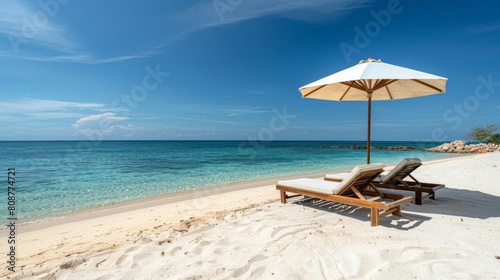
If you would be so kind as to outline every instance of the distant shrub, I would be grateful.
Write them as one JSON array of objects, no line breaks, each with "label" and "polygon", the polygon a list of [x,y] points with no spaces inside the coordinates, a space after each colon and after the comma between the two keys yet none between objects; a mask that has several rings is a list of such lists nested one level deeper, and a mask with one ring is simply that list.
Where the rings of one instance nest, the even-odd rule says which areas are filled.
[{"label": "distant shrub", "polygon": [[489,140],[489,143],[498,144],[500,144],[500,133],[496,133],[492,135],[491,136]]},{"label": "distant shrub", "polygon": [[500,133],[495,133],[500,130],[500,125],[496,124],[497,125],[490,125],[475,127],[470,130],[467,134],[467,138],[473,141],[483,142],[487,143],[500,144]]}]

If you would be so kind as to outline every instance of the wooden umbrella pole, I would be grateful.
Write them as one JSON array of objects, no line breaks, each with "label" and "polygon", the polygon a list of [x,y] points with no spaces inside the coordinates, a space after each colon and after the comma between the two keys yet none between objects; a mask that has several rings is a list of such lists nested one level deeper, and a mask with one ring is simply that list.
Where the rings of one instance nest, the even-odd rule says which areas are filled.
[{"label": "wooden umbrella pole", "polygon": [[367,164],[370,164],[370,160],[371,142],[371,106],[372,92],[368,91],[368,115],[367,142]]}]

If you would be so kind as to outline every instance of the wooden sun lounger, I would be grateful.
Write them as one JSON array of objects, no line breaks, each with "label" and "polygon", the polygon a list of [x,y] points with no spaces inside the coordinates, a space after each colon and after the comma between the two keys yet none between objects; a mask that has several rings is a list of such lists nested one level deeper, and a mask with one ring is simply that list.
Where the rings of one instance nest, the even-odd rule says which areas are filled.
[{"label": "wooden sun lounger", "polygon": [[[385,194],[379,191],[372,182],[383,170],[383,165],[380,164],[357,166],[342,182],[331,182],[306,178],[293,180],[281,181],[276,185],[276,189],[280,191],[281,202],[286,203],[288,197],[287,192],[295,193],[304,196],[356,206],[367,208],[371,209],[371,226],[378,226],[381,217],[391,214],[401,216],[401,205],[412,201],[412,197],[395,194]],[[385,200],[393,200],[390,202]]]},{"label": "wooden sun lounger", "polygon": [[[401,190],[414,192],[415,199],[414,200],[415,204],[422,205],[423,199],[428,198],[435,200],[435,192],[440,189],[445,187],[445,184],[427,183],[420,182],[411,175],[413,171],[422,165],[420,159],[414,158],[407,158],[402,161],[393,169],[385,175],[381,175],[373,180],[373,184],[378,188],[385,189]],[[345,177],[347,173],[339,173],[337,174],[327,174],[324,180],[335,182],[340,182]],[[408,177],[412,180],[403,180]]]}]

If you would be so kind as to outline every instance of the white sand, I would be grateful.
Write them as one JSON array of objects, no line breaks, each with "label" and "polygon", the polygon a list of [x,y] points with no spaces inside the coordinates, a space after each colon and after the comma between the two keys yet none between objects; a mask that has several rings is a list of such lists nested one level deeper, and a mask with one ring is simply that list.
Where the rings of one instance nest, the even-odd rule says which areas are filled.
[{"label": "white sand", "polygon": [[[209,192],[200,193],[198,199],[161,204],[157,202],[97,212],[68,219],[24,232],[18,234],[18,266],[24,267],[12,275],[4,268],[0,274],[15,279],[223,279],[231,278],[262,279],[500,279],[500,157],[500,152],[427,163],[414,173],[420,181],[445,183],[446,188],[437,192],[437,201],[426,199],[423,205],[408,204],[403,207],[402,217],[389,216],[381,218],[381,226],[371,228],[367,209],[328,203],[300,202],[296,199],[285,205],[278,202],[279,192],[271,185],[213,195]],[[6,244],[4,235],[0,244],[0,254],[5,256]]]}]

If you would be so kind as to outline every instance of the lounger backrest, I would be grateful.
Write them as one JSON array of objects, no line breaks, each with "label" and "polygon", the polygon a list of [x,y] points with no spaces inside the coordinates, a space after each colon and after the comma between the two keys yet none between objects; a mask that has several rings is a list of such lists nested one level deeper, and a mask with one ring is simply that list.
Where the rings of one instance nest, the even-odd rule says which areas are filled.
[{"label": "lounger backrest", "polygon": [[365,187],[368,183],[378,176],[383,171],[384,165],[380,163],[376,163],[374,164],[364,165],[355,167],[349,174],[349,175],[342,180],[336,187],[333,191],[334,194],[341,194],[345,190],[351,186],[357,187],[355,188],[360,189]]},{"label": "lounger backrest", "polygon": [[403,179],[405,178],[409,175],[422,164],[420,159],[416,158],[405,158],[405,159],[401,161],[398,165],[387,174],[383,177],[381,183],[384,184],[388,184],[399,183],[398,179],[404,180]]}]

